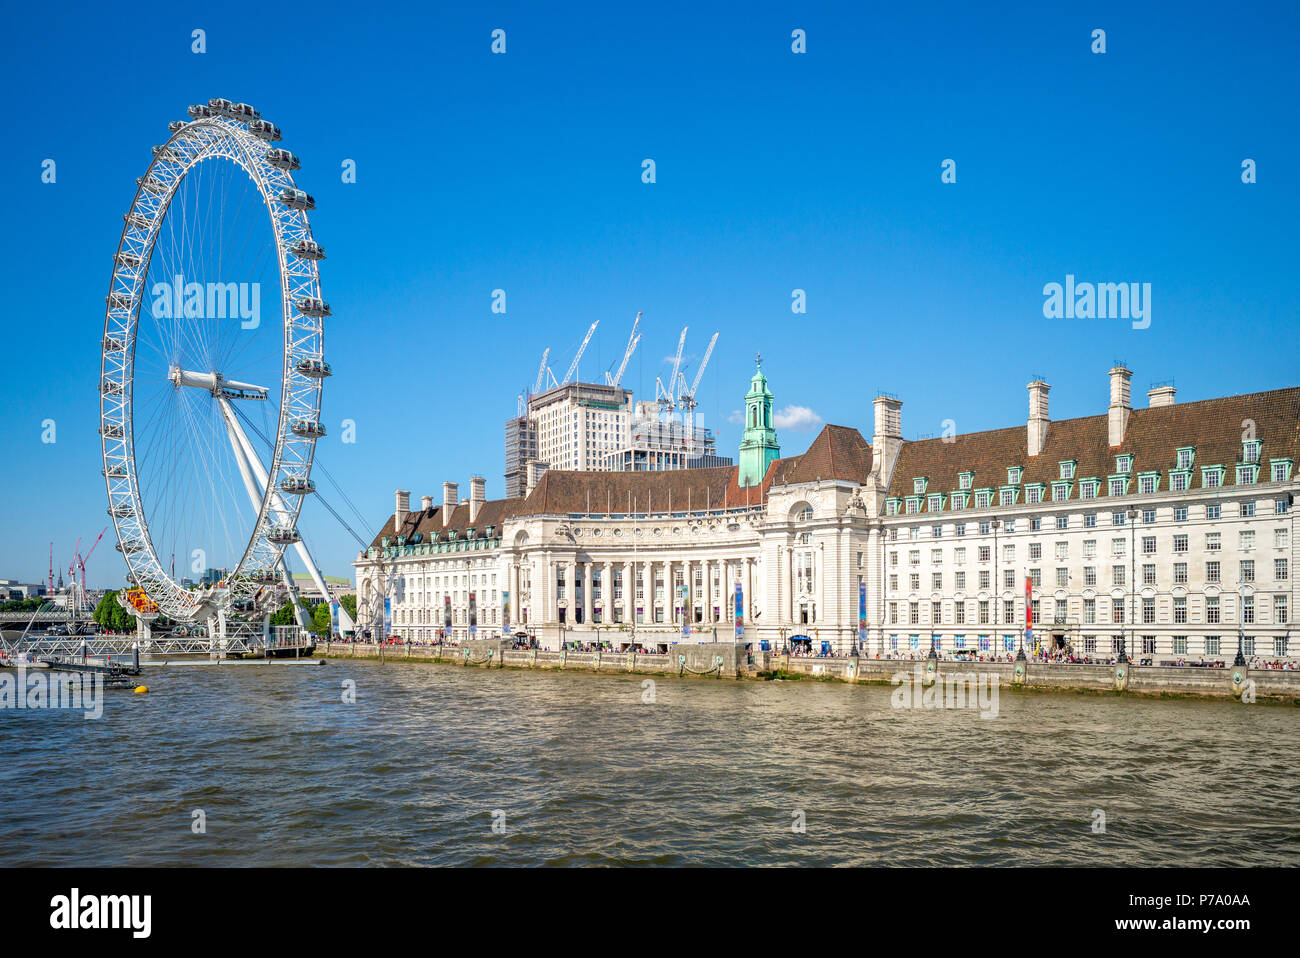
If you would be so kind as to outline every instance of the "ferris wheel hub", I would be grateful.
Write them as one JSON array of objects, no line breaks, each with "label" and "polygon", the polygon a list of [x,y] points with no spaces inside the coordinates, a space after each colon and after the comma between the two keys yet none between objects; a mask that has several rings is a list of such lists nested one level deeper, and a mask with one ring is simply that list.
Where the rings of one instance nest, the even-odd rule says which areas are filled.
[{"label": "ferris wheel hub", "polygon": [[214,397],[267,400],[268,388],[229,379],[218,372],[201,373],[182,369],[179,365],[173,365],[169,368],[167,379],[177,388],[184,386],[203,389],[210,392]]}]

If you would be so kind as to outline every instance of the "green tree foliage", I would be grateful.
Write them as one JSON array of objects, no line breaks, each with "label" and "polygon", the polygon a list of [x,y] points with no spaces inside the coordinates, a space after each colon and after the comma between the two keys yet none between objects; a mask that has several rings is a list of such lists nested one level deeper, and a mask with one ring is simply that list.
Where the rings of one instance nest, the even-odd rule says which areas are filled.
[{"label": "green tree foliage", "polygon": [[357,613],[357,600],[355,594],[345,594],[340,599],[340,605],[345,609],[355,622]]},{"label": "green tree foliage", "polygon": [[319,636],[329,636],[331,629],[331,614],[330,605],[325,602],[321,602],[315,608],[312,614],[312,632]]},{"label": "green tree foliage", "polygon": [[118,632],[133,632],[136,627],[135,618],[117,600],[117,591],[111,590],[106,592],[94,611],[93,616],[94,621],[103,629]]}]

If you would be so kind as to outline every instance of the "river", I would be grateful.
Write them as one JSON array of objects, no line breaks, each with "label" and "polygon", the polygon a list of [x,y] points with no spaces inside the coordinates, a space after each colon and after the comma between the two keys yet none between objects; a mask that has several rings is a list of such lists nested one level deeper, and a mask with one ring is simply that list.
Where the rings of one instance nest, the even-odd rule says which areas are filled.
[{"label": "river", "polygon": [[[1293,707],[1001,691],[997,718],[982,721],[978,711],[892,709],[890,688],[835,683],[657,679],[649,702],[644,676],[537,673],[416,664],[334,661],[326,665],[146,668],[149,695],[107,691],[103,718],[87,721],[78,711],[0,711],[0,865],[1016,865],[1300,865],[1300,725]],[[347,681],[355,683],[355,702],[345,702]]]}]

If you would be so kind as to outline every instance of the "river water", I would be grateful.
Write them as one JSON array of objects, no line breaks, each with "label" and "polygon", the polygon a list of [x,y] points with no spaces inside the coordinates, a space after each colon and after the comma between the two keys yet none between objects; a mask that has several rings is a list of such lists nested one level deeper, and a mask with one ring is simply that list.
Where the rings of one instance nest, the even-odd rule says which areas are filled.
[{"label": "river water", "polygon": [[[2,710],[0,721],[0,865],[985,865],[1300,865],[1300,712],[1290,707],[1001,691],[997,718],[982,721],[977,710],[891,709],[891,688],[811,681],[768,682],[656,679],[648,702],[644,676],[535,673],[415,664],[334,661],[324,666],[170,667],[145,670],[151,693],[107,692],[103,718],[89,722],[78,712]],[[355,682],[355,702],[345,702],[345,681]]]}]

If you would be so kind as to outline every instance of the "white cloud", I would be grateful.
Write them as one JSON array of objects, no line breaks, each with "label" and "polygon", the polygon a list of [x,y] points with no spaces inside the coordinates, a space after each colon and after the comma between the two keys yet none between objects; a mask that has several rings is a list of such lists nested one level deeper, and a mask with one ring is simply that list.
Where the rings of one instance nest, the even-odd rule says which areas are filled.
[{"label": "white cloud", "polygon": [[744,423],[744,415],[742,410],[736,409],[731,412],[727,417],[727,422],[733,424],[740,425]]},{"label": "white cloud", "polygon": [[820,416],[807,406],[789,405],[775,412],[774,428],[795,431],[810,431],[821,425],[823,421]]}]

